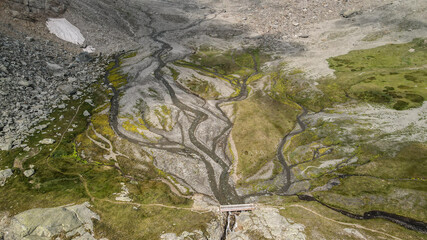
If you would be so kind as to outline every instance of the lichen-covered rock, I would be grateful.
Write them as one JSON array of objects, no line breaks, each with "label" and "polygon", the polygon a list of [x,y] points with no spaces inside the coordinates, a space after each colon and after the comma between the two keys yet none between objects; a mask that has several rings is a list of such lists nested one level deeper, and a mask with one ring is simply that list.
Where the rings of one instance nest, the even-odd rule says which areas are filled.
[{"label": "lichen-covered rock", "polygon": [[45,138],[47,139],[44,139],[38,142],[41,144],[49,145],[55,143],[55,140],[50,138]]},{"label": "lichen-covered rock", "polygon": [[13,174],[12,170],[10,169],[6,169],[4,170],[0,170],[0,186],[4,186],[6,182],[7,178],[11,177]]},{"label": "lichen-covered rock", "polygon": [[63,94],[68,95],[72,95],[76,93],[76,88],[71,85],[67,84],[62,85],[58,86],[57,91],[58,91]]},{"label": "lichen-covered rock", "polygon": [[54,236],[61,233],[65,233],[67,237],[71,237],[79,235],[81,236],[77,239],[95,239],[93,236],[93,226],[92,219],[99,219],[98,215],[89,209],[89,203],[82,203],[84,204],[70,206],[51,208],[44,208],[32,209],[21,213],[13,217],[8,225],[4,230],[4,240],[32,239],[49,240]]},{"label": "lichen-covered rock", "polygon": [[32,177],[30,176],[34,175],[35,171],[34,169],[27,169],[29,170],[25,170],[23,174],[27,177]]},{"label": "lichen-covered rock", "polygon": [[252,212],[243,212],[238,216],[236,216],[236,226],[234,231],[227,238],[227,240],[238,240],[260,239],[258,238],[281,240],[289,239],[296,240],[305,240],[306,236],[304,232],[305,226],[291,221],[280,215],[279,210],[275,208],[263,208],[257,209]]}]

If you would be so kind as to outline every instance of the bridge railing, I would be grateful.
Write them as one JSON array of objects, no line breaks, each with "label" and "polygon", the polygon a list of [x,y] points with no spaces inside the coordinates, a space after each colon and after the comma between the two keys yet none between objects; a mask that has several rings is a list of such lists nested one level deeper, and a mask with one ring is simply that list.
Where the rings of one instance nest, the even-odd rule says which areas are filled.
[{"label": "bridge railing", "polygon": [[244,211],[251,211],[255,209],[256,207],[256,205],[254,204],[237,204],[233,205],[220,205],[220,212],[227,212]]}]

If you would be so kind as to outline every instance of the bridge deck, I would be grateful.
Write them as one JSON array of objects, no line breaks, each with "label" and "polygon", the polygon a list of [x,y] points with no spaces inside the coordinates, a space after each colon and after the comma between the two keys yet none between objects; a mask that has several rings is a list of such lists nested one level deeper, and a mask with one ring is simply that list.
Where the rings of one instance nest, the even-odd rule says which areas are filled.
[{"label": "bridge deck", "polygon": [[221,205],[220,207],[220,211],[222,212],[226,212],[243,211],[251,211],[255,209],[256,208],[255,204],[237,204],[235,205]]}]

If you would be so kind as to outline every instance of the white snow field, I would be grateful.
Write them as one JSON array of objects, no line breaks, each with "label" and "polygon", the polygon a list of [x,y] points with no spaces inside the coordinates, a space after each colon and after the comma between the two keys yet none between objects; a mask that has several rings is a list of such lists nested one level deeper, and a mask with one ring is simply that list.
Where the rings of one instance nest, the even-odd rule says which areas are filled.
[{"label": "white snow field", "polygon": [[50,33],[54,34],[61,39],[75,44],[81,45],[84,43],[85,39],[78,28],[73,25],[64,18],[49,18],[46,23],[47,28],[49,29]]}]

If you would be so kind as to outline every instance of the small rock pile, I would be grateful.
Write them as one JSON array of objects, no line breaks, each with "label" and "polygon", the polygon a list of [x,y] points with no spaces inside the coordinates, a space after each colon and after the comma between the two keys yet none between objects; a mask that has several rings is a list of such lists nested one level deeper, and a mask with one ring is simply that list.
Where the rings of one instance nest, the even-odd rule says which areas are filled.
[{"label": "small rock pile", "polygon": [[35,131],[34,126],[41,121],[46,120],[49,114],[56,108],[61,108],[61,102],[71,99],[78,99],[82,94],[81,89],[86,89],[91,83],[95,82],[103,72],[103,68],[100,57],[93,57],[86,53],[74,54],[55,46],[52,42],[36,40],[30,37],[19,39],[12,39],[0,33],[0,129],[0,150],[8,150],[15,147],[19,147],[24,138]]}]

